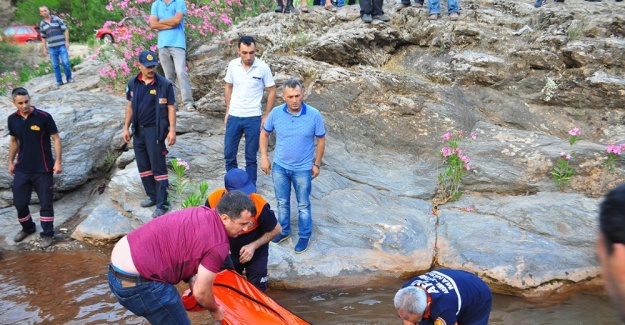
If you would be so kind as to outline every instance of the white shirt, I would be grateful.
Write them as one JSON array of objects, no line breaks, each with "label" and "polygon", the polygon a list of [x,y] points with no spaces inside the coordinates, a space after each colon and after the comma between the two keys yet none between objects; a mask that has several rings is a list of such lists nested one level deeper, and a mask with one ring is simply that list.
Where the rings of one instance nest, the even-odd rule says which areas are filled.
[{"label": "white shirt", "polygon": [[253,117],[262,115],[261,103],[265,88],[275,86],[275,82],[273,78],[272,73],[268,65],[256,57],[251,68],[247,71],[244,69],[241,57],[230,61],[224,80],[228,83],[234,84],[231,96],[228,115],[239,117]]}]

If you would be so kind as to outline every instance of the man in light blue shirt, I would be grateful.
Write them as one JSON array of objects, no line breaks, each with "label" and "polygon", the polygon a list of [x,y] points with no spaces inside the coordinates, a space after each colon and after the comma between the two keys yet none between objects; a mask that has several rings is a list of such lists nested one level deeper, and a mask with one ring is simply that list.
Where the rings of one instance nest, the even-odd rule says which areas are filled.
[{"label": "man in light blue shirt", "polygon": [[159,59],[166,77],[175,85],[177,79],[179,83],[178,89],[181,95],[184,108],[189,111],[194,111],[196,108],[192,95],[192,91],[186,68],[186,42],[184,26],[185,24],[185,17],[187,10],[184,0],[157,0],[152,4],[149,24],[151,28],[158,30],[158,39]]},{"label": "man in light blue shirt", "polygon": [[[261,168],[267,175],[271,171],[272,175],[279,219],[282,229],[282,233],[271,241],[278,244],[290,237],[290,200],[291,186],[293,186],[298,204],[298,231],[299,239],[295,247],[295,253],[301,253],[307,249],[312,232],[312,216],[310,203],[311,183],[312,179],[318,176],[325,147],[325,129],[323,119],[319,111],[303,102],[303,92],[301,83],[295,79],[288,79],[283,84],[283,97],[285,104],[272,109],[264,124],[260,138]],[[276,141],[273,159],[273,166],[271,166],[268,157],[268,143],[269,135],[275,131],[276,135]],[[317,143],[315,149],[315,138]]]}]

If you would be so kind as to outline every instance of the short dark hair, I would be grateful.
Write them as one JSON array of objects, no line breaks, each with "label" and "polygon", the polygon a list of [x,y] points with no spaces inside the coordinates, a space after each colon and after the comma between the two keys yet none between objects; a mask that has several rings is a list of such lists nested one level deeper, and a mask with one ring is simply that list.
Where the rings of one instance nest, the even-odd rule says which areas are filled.
[{"label": "short dark hair", "polygon": [[14,98],[18,96],[29,96],[29,94],[27,90],[25,88],[21,87],[17,87],[12,90],[12,98]]},{"label": "short dark hair", "polygon": [[600,206],[599,217],[599,227],[604,236],[606,245],[609,253],[611,254],[613,250],[612,246],[615,243],[621,243],[625,244],[625,183],[608,192]]},{"label": "short dark hair", "polygon": [[291,78],[283,82],[282,89],[289,88],[294,89],[298,87],[300,87],[300,89],[303,89],[303,87],[300,81],[299,80],[294,78]]},{"label": "short dark hair", "polygon": [[252,215],[252,216],[256,215],[256,208],[249,196],[244,193],[240,191],[231,191],[224,194],[217,205],[216,209],[219,214],[225,214],[229,216],[233,220],[240,218],[242,212],[248,210]]},{"label": "short dark hair", "polygon": [[243,35],[238,41],[237,48],[241,48],[240,47],[242,43],[248,46],[252,45],[252,44],[256,45],[256,43],[253,37],[248,35]]}]

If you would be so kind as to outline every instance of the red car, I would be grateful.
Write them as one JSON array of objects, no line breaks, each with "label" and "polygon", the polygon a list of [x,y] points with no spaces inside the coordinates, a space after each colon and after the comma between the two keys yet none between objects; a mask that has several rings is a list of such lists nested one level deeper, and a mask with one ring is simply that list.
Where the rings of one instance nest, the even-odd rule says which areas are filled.
[{"label": "red car", "polygon": [[126,27],[136,24],[138,22],[134,18],[130,17],[125,17],[119,22],[110,24],[108,28],[101,28],[94,31],[96,32],[95,37],[96,39],[110,42],[114,42],[114,35],[122,34],[126,32]]},{"label": "red car", "polygon": [[3,33],[2,40],[6,40],[10,43],[25,44],[25,43],[38,42],[42,40],[41,36],[38,31],[38,26],[18,25],[6,28]]}]

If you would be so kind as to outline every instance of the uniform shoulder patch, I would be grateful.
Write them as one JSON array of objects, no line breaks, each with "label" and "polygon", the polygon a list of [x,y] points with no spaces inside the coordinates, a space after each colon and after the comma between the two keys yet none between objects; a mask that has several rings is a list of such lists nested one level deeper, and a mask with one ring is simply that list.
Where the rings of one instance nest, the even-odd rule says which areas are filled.
[{"label": "uniform shoulder patch", "polygon": [[159,98],[159,104],[167,104],[167,98]]},{"label": "uniform shoulder patch", "polygon": [[434,325],[446,325],[446,324],[445,320],[439,317],[440,318],[438,318],[434,321]]}]

